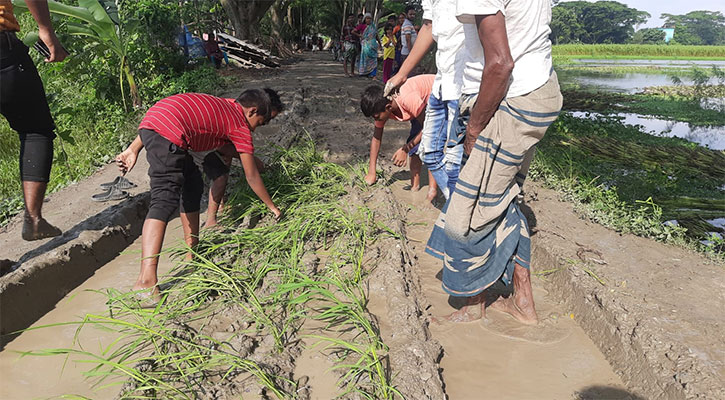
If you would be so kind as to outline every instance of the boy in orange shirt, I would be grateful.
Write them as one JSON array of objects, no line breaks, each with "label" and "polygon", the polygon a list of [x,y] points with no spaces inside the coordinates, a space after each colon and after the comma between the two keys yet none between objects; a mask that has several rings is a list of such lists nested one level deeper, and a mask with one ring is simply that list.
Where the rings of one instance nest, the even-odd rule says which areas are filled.
[{"label": "boy in orange shirt", "polygon": [[[420,174],[422,167],[422,162],[417,154],[427,103],[430,96],[435,75],[418,75],[409,79],[401,86],[398,94],[392,98],[386,98],[383,94],[383,87],[379,85],[372,85],[366,88],[361,97],[361,110],[366,117],[372,117],[375,121],[375,128],[370,148],[369,170],[365,178],[368,185],[374,184],[377,180],[376,169],[378,155],[386,122],[391,118],[398,121],[411,121],[410,133],[405,145],[394,153],[392,160],[395,165],[401,167],[406,165],[407,157],[410,156],[411,190],[417,192],[420,188]],[[429,190],[427,196],[427,201],[432,201],[437,193],[437,186],[429,171]]]}]

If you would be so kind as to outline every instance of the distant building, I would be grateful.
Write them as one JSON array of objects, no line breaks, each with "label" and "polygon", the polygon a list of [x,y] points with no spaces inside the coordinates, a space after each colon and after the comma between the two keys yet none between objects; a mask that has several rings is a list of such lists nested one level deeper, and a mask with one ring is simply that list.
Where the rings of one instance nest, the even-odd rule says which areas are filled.
[{"label": "distant building", "polygon": [[664,39],[666,43],[670,43],[669,42],[674,36],[675,29],[674,25],[666,24],[662,27],[657,29],[664,32],[665,33],[665,37]]}]

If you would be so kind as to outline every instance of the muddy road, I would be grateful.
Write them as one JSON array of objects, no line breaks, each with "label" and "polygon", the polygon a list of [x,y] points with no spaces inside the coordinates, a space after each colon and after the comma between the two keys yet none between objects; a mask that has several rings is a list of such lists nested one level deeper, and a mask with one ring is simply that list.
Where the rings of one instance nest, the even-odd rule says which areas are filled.
[{"label": "muddy road", "polygon": [[[651,382],[633,384],[634,370],[622,368],[623,358],[611,351],[612,341],[593,335],[591,329],[582,329],[579,303],[547,276],[533,274],[534,294],[541,323],[536,327],[522,326],[507,316],[491,310],[485,320],[464,324],[429,325],[429,315],[445,315],[458,305],[442,291],[439,278],[440,264],[422,251],[439,211],[425,202],[427,187],[411,193],[406,169],[394,167],[387,161],[407,137],[408,123],[388,123],[381,151],[383,178],[372,189],[350,188],[341,202],[371,209],[377,220],[392,228],[399,235],[375,241],[367,246],[363,266],[369,273],[364,282],[367,292],[367,308],[388,350],[388,361],[393,385],[408,399],[595,399],[694,398],[685,392],[666,391],[655,372]],[[359,94],[370,82],[361,78],[344,78],[341,67],[322,52],[276,71],[223,72],[238,77],[238,86],[218,94],[234,98],[244,88],[267,86],[279,90],[292,109],[278,120],[254,134],[257,147],[273,144],[287,146],[286,138],[313,140],[327,161],[342,165],[354,165],[367,158],[373,122],[364,118],[359,110]],[[0,399],[50,398],[70,394],[100,399],[113,398],[121,388],[117,386],[91,388],[83,373],[89,365],[75,362],[83,357],[19,357],[19,351],[74,347],[74,339],[85,349],[98,349],[117,338],[113,332],[86,330],[75,338],[76,326],[60,326],[24,332],[5,346],[0,355]],[[67,295],[32,326],[80,320],[87,313],[104,314],[107,297],[97,292],[112,288],[123,291],[130,289],[137,271],[140,254],[138,239]],[[279,366],[279,373],[297,384],[299,398],[330,400],[341,393],[330,352],[301,337],[300,343],[284,351],[285,362],[273,360],[264,338],[254,338],[259,344],[248,350],[251,358]],[[221,386],[204,392],[199,398],[275,398],[269,393],[247,384],[242,375],[233,387]],[[533,272],[568,268],[555,259],[533,260]],[[722,345],[704,343],[718,377],[717,353],[722,356]],[[81,209],[92,193],[77,193],[86,189],[73,186],[53,196],[73,190],[79,201],[73,206]],[[182,240],[177,220],[168,231],[165,246]],[[696,388],[704,398],[716,398],[718,388],[705,379],[708,390]],[[316,266],[324,264],[320,255],[309,254]],[[320,327],[306,323],[299,331],[309,332]],[[569,206],[567,218],[575,225],[577,218]],[[143,170],[132,171],[142,183]],[[9,231],[1,239],[12,245]],[[650,367],[645,361],[637,359],[643,370]],[[440,196],[433,205],[442,206]],[[535,191],[547,192],[533,184]],[[553,201],[548,204],[565,209]],[[170,262],[161,262],[167,270]],[[589,319],[603,318],[592,314]]]}]

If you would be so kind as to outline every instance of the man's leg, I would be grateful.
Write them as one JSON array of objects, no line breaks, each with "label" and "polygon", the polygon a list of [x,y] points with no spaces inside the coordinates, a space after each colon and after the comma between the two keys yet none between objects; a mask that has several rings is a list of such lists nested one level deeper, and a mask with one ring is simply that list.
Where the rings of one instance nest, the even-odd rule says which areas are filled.
[{"label": "man's leg", "polygon": [[19,40],[13,36],[4,36],[1,43],[2,67],[0,74],[0,112],[8,121],[11,128],[18,132],[20,141],[20,151],[19,166],[25,204],[25,211],[22,237],[26,240],[36,240],[61,235],[61,231],[44,220],[41,213],[46,187],[49,180],[53,157],[54,122],[51,116],[42,82],[33,61],[29,56],[27,47]]},{"label": "man's leg", "polygon": [[142,251],[141,270],[136,282],[133,287],[134,291],[153,288],[152,295],[158,295],[158,289],[156,286],[158,282],[157,271],[159,257],[167,224],[166,222],[158,219],[147,218],[144,223],[142,231]]},{"label": "man's leg", "polygon": [[420,175],[422,168],[422,160],[416,155],[410,156],[411,187],[411,191],[418,191],[420,188]]},{"label": "man's leg", "polygon": [[447,139],[446,118],[446,112],[445,103],[438,100],[434,94],[430,95],[429,99],[422,131],[419,154],[423,162],[429,170],[429,174],[441,189],[446,199],[449,197],[448,184],[448,176],[444,168],[445,147]]},{"label": "man's leg", "polygon": [[500,297],[488,307],[504,312],[508,313],[521,322],[525,324],[533,325],[538,323],[538,318],[535,309],[529,269],[523,267],[516,263],[514,268],[513,285],[513,294],[508,297]]},{"label": "man's leg", "polygon": [[434,202],[433,201],[437,195],[438,190],[438,186],[434,177],[430,170],[428,172],[429,189],[426,197],[427,201],[432,202]]},{"label": "man's leg", "polygon": [[229,175],[225,174],[218,177],[212,181],[210,188],[207,212],[207,217],[205,225],[207,227],[215,226],[218,222],[217,217],[218,213],[222,210],[224,202],[225,193]]},{"label": "man's leg", "polygon": [[[193,249],[198,244],[199,230],[199,218],[200,214],[198,210],[197,212],[192,212],[180,213],[180,218],[184,235],[184,241],[189,247]],[[193,256],[193,253],[189,252],[186,257],[187,260],[192,260]]]}]

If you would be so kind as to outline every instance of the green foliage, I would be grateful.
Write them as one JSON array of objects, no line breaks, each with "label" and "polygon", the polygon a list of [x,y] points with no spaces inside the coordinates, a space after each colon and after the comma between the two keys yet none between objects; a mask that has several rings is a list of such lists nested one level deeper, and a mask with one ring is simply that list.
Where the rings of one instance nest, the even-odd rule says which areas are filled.
[{"label": "green foliage", "polygon": [[[603,117],[594,119],[578,118],[563,113],[538,146],[537,156],[533,168],[533,176],[560,190],[589,218],[613,229],[669,242],[697,243],[702,231],[694,230],[686,233],[682,228],[663,224],[664,220],[677,219],[689,229],[699,218],[683,212],[698,207],[702,215],[708,215],[706,210],[716,210],[725,205],[725,192],[718,189],[725,179],[725,153],[700,147],[682,139],[653,136],[641,131],[640,127],[624,125],[616,118]],[[697,206],[685,199],[702,199]]]},{"label": "green foliage", "polygon": [[677,43],[685,45],[725,45],[725,17],[720,11],[693,11],[683,15],[662,14],[666,24],[675,27],[675,31],[673,40]]},{"label": "green foliage", "polygon": [[552,13],[551,33],[552,42],[556,44],[575,43],[586,43],[590,44],[607,43],[627,43],[634,33],[635,26],[646,22],[650,15],[644,12],[615,1],[599,1],[592,3],[584,1],[561,2],[553,8]]},{"label": "green foliage", "polygon": [[632,43],[639,44],[664,44],[665,38],[665,32],[659,29],[655,28],[644,28],[636,31],[632,38]]}]

